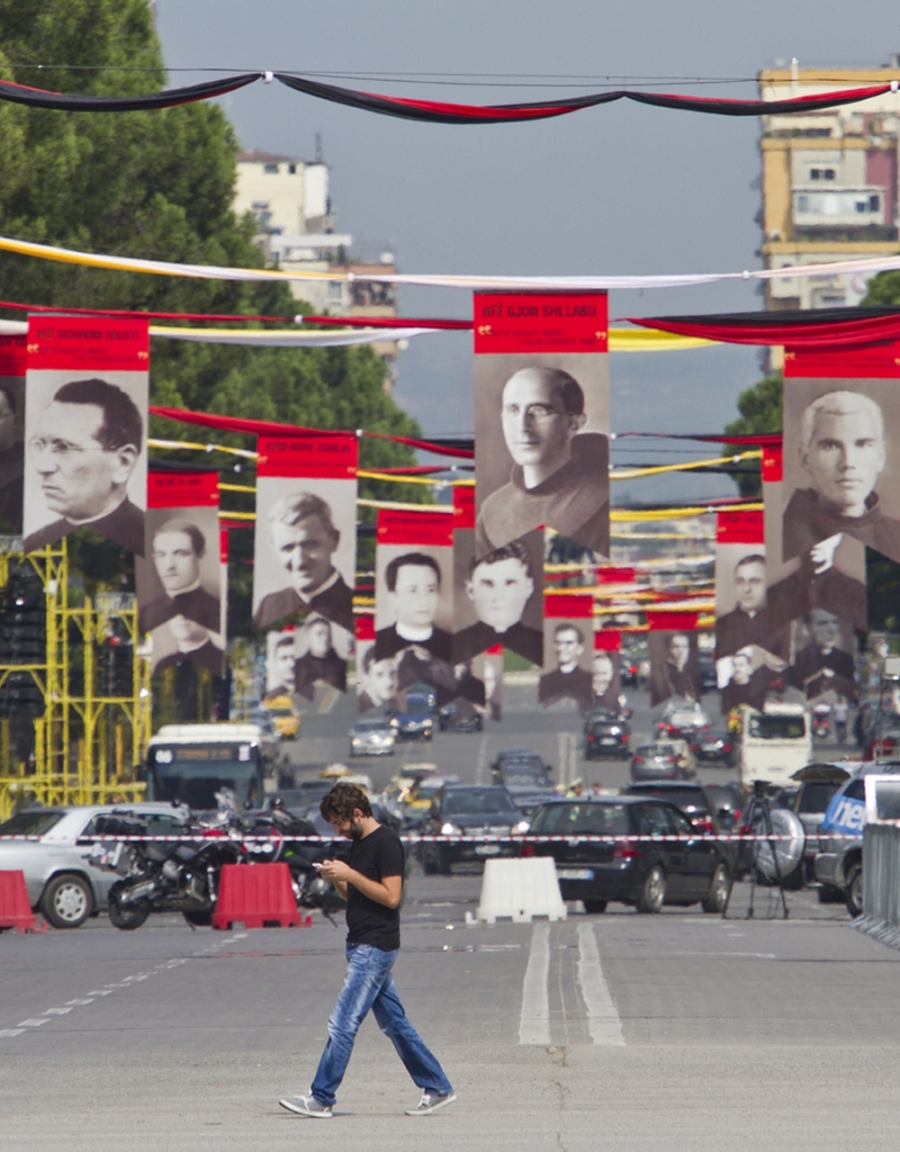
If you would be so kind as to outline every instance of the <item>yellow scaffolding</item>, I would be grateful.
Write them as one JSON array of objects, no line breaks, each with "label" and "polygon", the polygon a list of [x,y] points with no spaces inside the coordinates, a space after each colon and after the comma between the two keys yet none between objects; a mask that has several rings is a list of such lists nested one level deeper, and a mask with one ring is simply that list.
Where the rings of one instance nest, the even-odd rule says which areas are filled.
[{"label": "yellow scaffolding", "polygon": [[[151,731],[151,702],[148,661],[141,650],[136,599],[131,593],[98,593],[95,604],[86,596],[80,606],[71,605],[66,539],[25,556],[20,537],[0,537],[0,587],[8,586],[12,565],[29,564],[41,579],[45,597],[45,660],[32,663],[0,663],[0,690],[12,674],[30,673],[44,700],[44,714],[34,720],[33,756],[13,764],[9,719],[0,720],[0,820],[6,819],[17,805],[36,801],[46,806],[136,801],[144,797],[146,785],[136,779]],[[95,648],[109,637],[112,617],[123,622],[132,657],[132,685],[127,697],[97,690]],[[74,648],[80,649],[83,679],[80,693],[72,693]]]}]

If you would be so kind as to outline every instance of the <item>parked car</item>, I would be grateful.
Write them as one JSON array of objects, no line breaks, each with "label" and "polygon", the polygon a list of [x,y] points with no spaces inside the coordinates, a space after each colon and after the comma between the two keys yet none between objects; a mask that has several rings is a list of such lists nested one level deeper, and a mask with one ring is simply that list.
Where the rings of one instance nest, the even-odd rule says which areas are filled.
[{"label": "parked car", "polygon": [[701,705],[684,701],[671,701],[663,707],[656,721],[656,735],[660,738],[679,738],[692,741],[697,731],[709,727],[709,719]]},{"label": "parked car", "polygon": [[642,745],[636,748],[632,757],[630,774],[633,781],[646,780],[687,780],[696,775],[696,762],[685,740],[670,739]]},{"label": "parked car", "polygon": [[394,753],[397,737],[396,731],[391,722],[383,717],[362,717],[350,731],[350,757],[389,755]]},{"label": "parked car", "polygon": [[[78,928],[90,917],[106,909],[109,889],[118,878],[115,872],[94,867],[87,859],[92,844],[83,838],[95,833],[97,817],[116,812],[138,813],[148,821],[148,835],[166,835],[180,830],[190,811],[166,802],[145,802],[131,804],[25,809],[0,825],[0,870],[21,870],[24,874],[29,903],[56,928]],[[28,841],[3,839],[12,835],[38,837]]]},{"label": "parked car", "polygon": [[728,766],[733,765],[734,749],[733,736],[724,728],[704,728],[697,731],[689,744],[698,761],[720,764]]},{"label": "parked car", "polygon": [[458,841],[450,843],[425,843],[421,845],[421,861],[426,873],[450,874],[452,864],[482,861],[487,858],[518,856],[518,845],[510,839],[513,832],[522,833],[528,828],[528,822],[505,787],[455,784],[445,784],[434,797],[428,817],[420,829],[424,834],[496,836],[496,841]]},{"label": "parked car", "polygon": [[510,748],[499,751],[491,765],[492,774],[495,783],[501,783],[502,773],[505,767],[514,764],[532,766],[544,774],[545,778],[549,780],[553,770],[551,766],[545,763],[540,755],[532,750],[517,748]]},{"label": "parked car", "polygon": [[829,892],[842,895],[852,917],[862,915],[863,873],[862,839],[865,822],[865,776],[872,774],[900,774],[900,762],[888,763],[853,765],[851,777],[834,792],[819,828],[819,842],[813,865],[814,878],[827,889],[820,895],[820,899],[827,899]]},{"label": "parked car", "polygon": [[719,832],[718,812],[714,801],[703,784],[696,782],[679,782],[660,781],[633,783],[623,790],[623,795],[651,796],[675,805],[689,820],[697,831],[711,834]]},{"label": "parked car", "polygon": [[[700,902],[705,912],[721,913],[727,905],[733,877],[724,848],[716,839],[699,836],[689,820],[674,805],[651,796],[636,795],[594,800],[560,801],[539,810],[521,843],[520,856],[551,855],[555,860],[561,892],[565,900],[582,900],[588,913],[603,913],[611,900],[633,906],[643,913],[658,913],[665,904],[686,906]],[[589,837],[655,836],[678,836],[678,840],[593,840]],[[561,835],[569,839],[552,842],[531,842],[530,836]],[[590,838],[576,841],[581,835]]]},{"label": "parked car", "polygon": [[584,757],[589,760],[606,757],[625,758],[629,757],[630,727],[628,722],[615,713],[602,710],[594,710],[585,722],[585,744]]},{"label": "parked car", "polygon": [[483,714],[470,702],[462,698],[448,702],[438,710],[438,724],[441,731],[470,732],[481,732],[483,728]]}]

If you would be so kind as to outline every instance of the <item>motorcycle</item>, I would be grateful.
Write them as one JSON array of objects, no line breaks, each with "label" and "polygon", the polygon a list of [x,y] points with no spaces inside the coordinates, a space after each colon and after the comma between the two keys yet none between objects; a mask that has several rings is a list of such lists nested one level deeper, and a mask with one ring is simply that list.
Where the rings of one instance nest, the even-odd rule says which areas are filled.
[{"label": "motorcycle", "polygon": [[822,703],[817,705],[813,709],[811,719],[811,724],[813,737],[819,739],[827,739],[830,734],[830,718],[832,709],[829,704]]},{"label": "motorcycle", "polygon": [[[241,855],[239,845],[227,839],[218,830],[205,828],[185,814],[179,831],[187,835],[202,835],[206,839],[187,842],[172,841],[100,842],[95,844],[88,858],[97,866],[116,872],[122,877],[113,884],[108,895],[108,915],[112,924],[122,930],[134,930],[143,925],[152,911],[180,911],[191,926],[209,925],[218,890],[218,878],[224,863],[238,863]],[[128,811],[98,818],[97,834],[109,836],[145,836],[148,828],[147,820]]]}]

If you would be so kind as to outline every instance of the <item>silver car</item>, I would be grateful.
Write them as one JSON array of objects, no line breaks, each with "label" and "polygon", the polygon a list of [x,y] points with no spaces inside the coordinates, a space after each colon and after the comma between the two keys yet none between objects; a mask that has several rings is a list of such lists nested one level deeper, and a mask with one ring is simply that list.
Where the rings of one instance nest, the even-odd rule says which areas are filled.
[{"label": "silver car", "polygon": [[350,732],[350,756],[391,754],[395,751],[396,737],[395,732],[389,721],[383,718],[368,718],[360,720]]},{"label": "silver car", "polygon": [[[0,870],[21,870],[24,874],[29,901],[33,909],[41,911],[56,928],[77,928],[90,916],[106,909],[109,888],[119,878],[116,873],[93,866],[87,858],[92,846],[84,838],[96,833],[96,817],[116,811],[139,813],[148,819],[148,835],[168,835],[183,831],[183,823],[189,814],[187,809],[174,807],[170,802],[27,809],[0,825]],[[10,839],[14,836],[27,836],[35,839]]]}]

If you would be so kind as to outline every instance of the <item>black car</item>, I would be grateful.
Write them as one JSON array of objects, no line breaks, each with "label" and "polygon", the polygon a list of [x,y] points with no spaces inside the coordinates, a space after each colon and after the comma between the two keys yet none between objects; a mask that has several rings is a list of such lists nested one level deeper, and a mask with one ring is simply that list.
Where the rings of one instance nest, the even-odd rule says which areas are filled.
[{"label": "black car", "polygon": [[528,823],[507,789],[499,786],[461,785],[445,785],[434,798],[428,817],[418,830],[425,835],[470,835],[474,837],[495,836],[497,841],[474,840],[422,844],[420,856],[424,871],[429,874],[449,874],[454,863],[480,862],[488,858],[518,855],[518,845],[511,838],[514,831],[520,833],[527,828]]},{"label": "black car", "polygon": [[674,805],[688,818],[695,829],[700,832],[713,834],[719,832],[718,811],[714,801],[703,784],[685,781],[648,781],[632,783],[622,793],[627,796],[634,795],[662,800]]},{"label": "black car", "polygon": [[629,758],[630,725],[616,713],[602,710],[596,710],[587,717],[585,724],[585,742],[584,757],[589,760],[600,758]]},{"label": "black car", "polygon": [[543,766],[529,761],[517,761],[513,760],[504,764],[494,776],[494,782],[506,788],[512,797],[517,808],[525,815],[529,815],[544,804],[555,798],[555,793],[547,778]]},{"label": "black car", "polygon": [[734,745],[732,735],[724,728],[704,728],[697,731],[690,741],[690,746],[698,761],[721,764],[731,766],[734,760]]},{"label": "black car", "polygon": [[512,748],[500,750],[491,766],[494,782],[501,783],[504,769],[514,764],[523,766],[532,767],[544,774],[545,779],[549,779],[552,773],[552,767],[544,763],[541,756],[537,753],[527,749]]},{"label": "black car", "polygon": [[[588,913],[602,913],[610,900],[636,907],[639,912],[658,913],[664,904],[686,906],[700,902],[705,912],[721,913],[727,905],[732,881],[731,868],[721,845],[714,839],[697,835],[696,829],[674,805],[652,797],[626,796],[595,800],[561,801],[540,809],[522,840],[520,856],[548,855],[554,857],[562,896],[567,900],[582,900]],[[568,839],[550,842],[531,842],[531,836],[562,836]],[[644,836],[678,836],[677,840],[643,840]]]},{"label": "black car", "polygon": [[441,731],[470,732],[481,732],[483,728],[483,717],[476,707],[468,701],[461,699],[457,699],[449,702],[438,710],[438,724]]}]

